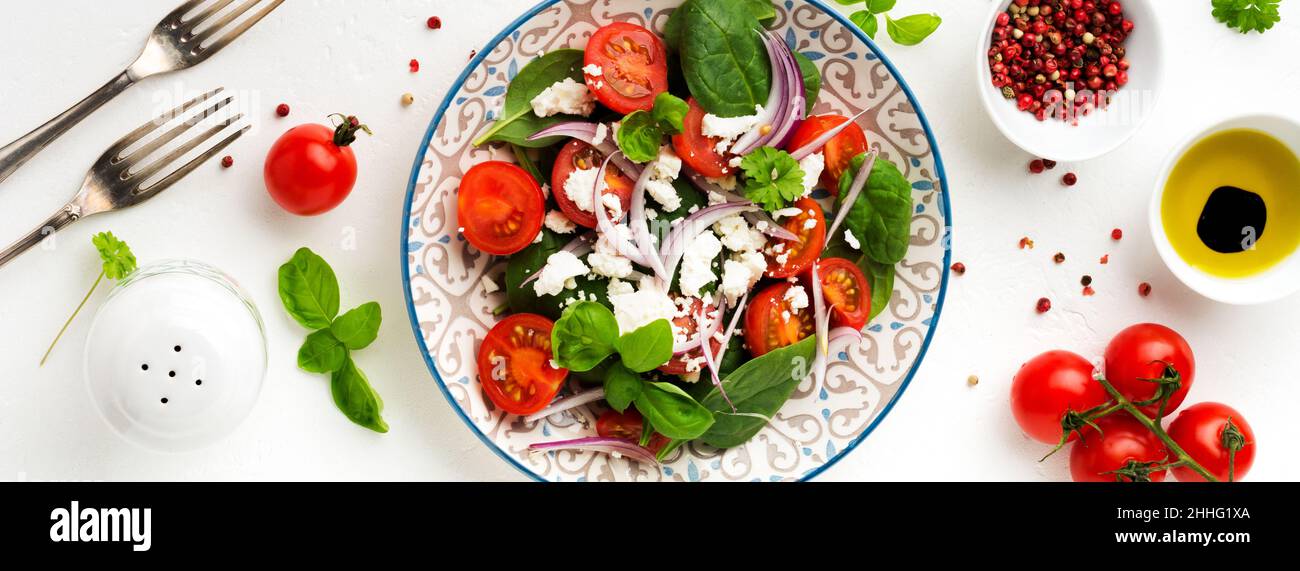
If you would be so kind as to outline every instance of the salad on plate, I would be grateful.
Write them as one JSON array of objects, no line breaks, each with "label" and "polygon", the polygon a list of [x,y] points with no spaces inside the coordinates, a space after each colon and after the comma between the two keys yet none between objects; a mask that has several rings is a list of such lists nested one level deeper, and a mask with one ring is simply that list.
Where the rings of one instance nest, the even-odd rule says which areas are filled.
[{"label": "salad on plate", "polygon": [[[590,450],[655,463],[692,440],[723,449],[742,445],[763,428],[809,375],[817,389],[826,375],[830,339],[857,337],[893,294],[894,267],[907,253],[912,215],[911,187],[897,166],[873,150],[856,116],[811,115],[822,81],[814,65],[766,27],[777,15],[768,0],[704,0],[687,0],[669,16],[663,35],[631,22],[613,22],[594,31],[584,46],[554,50],[531,61],[512,80],[497,118],[476,136],[475,145],[509,148],[514,161],[481,161],[464,173],[456,195],[459,232],[478,250],[505,258],[504,284],[483,278],[488,292],[504,289],[506,303],[496,311],[502,318],[480,343],[477,360],[480,385],[494,405],[531,423],[587,404],[602,410],[590,437],[532,444],[534,450]],[[558,397],[569,380],[579,389]]]}]

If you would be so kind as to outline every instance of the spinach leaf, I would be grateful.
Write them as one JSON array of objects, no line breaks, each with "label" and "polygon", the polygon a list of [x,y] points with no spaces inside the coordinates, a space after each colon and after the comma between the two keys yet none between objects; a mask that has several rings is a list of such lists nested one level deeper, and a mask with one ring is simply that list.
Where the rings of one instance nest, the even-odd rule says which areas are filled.
[{"label": "spinach leaf", "polygon": [[752,13],[759,22],[766,25],[775,20],[777,15],[775,7],[770,0],[743,0],[747,9]]},{"label": "spinach leaf", "polygon": [[[688,0],[671,13],[665,27],[664,35],[667,47],[672,50],[680,50],[681,41],[684,25],[685,7],[693,0]],[[741,0],[759,22],[766,25],[775,20],[777,14],[774,6],[770,0]]]},{"label": "spinach leaf", "polygon": [[815,335],[793,345],[770,352],[747,362],[722,381],[723,387],[740,414],[734,414],[716,386],[699,402],[714,413],[715,422],[700,438],[704,443],[720,448],[729,448],[745,443],[767,424],[767,419],[776,414],[811,368],[816,345]]},{"label": "spinach leaf", "polygon": [[279,268],[278,277],[278,292],[286,311],[297,321],[306,328],[314,330],[328,327],[339,311],[339,288],[337,279],[331,267],[319,256],[307,248],[300,248],[289,261]]},{"label": "spinach leaf", "polygon": [[613,313],[607,308],[599,303],[583,301],[574,304],[565,309],[561,318],[555,323],[552,333],[552,342],[554,359],[559,367],[581,372],[591,370],[614,352],[618,336],[619,327]]},{"label": "spinach leaf", "polygon": [[766,103],[769,92],[771,77],[770,67],[759,31],[762,27],[750,10],[736,10],[731,0],[692,0],[678,10],[684,10],[681,38],[681,65],[691,92],[699,103],[707,112],[724,117],[735,117],[754,114],[756,106]]},{"label": "spinach leaf", "polygon": [[863,272],[867,280],[872,294],[869,320],[873,319],[885,309],[892,297],[894,288],[895,266],[891,265],[878,263],[872,260],[864,253],[849,246],[840,236],[831,240],[823,256],[825,258],[837,257],[846,259],[856,264]]},{"label": "spinach leaf", "polygon": [[539,185],[546,185],[551,182],[542,172],[537,163],[528,153],[527,149],[516,144],[511,143],[511,149],[517,163],[535,179]]},{"label": "spinach leaf", "polygon": [[895,42],[901,45],[910,46],[918,44],[924,40],[938,28],[943,20],[936,14],[914,14],[896,20],[886,15],[886,28],[889,35]]},{"label": "spinach leaf", "polygon": [[350,350],[360,350],[371,344],[377,337],[382,318],[380,305],[375,302],[369,302],[351,310],[338,317],[330,326],[330,332]]},{"label": "spinach leaf", "polygon": [[329,373],[342,369],[348,357],[348,351],[344,343],[335,337],[329,329],[321,329],[309,335],[299,350],[297,359],[299,368],[305,371],[315,373]]},{"label": "spinach leaf", "polygon": [[656,431],[671,439],[691,440],[699,437],[707,432],[714,422],[713,414],[674,384],[665,382],[652,382],[643,384],[643,390],[634,402],[637,409]]},{"label": "spinach leaf", "polygon": [[634,372],[641,373],[653,370],[672,359],[674,338],[671,325],[667,319],[659,319],[621,336],[614,344],[620,355],[623,365]]},{"label": "spinach leaf", "polygon": [[558,136],[529,142],[528,137],[542,129],[562,122],[576,120],[572,115],[556,115],[544,118],[537,116],[532,109],[531,101],[548,87],[569,77],[579,82],[584,82],[582,70],[584,51],[575,49],[557,49],[534,60],[523,68],[510,83],[501,115],[486,133],[472,143],[476,146],[495,141],[507,142],[523,147],[539,148],[549,146],[559,141]]},{"label": "spinach leaf", "polygon": [[631,371],[620,363],[614,363],[609,369],[604,383],[606,400],[610,407],[622,413],[642,394],[644,384],[640,376]]},{"label": "spinach leaf", "polygon": [[795,59],[799,66],[803,78],[806,103],[806,113],[811,115],[817,101],[822,85],[822,78],[820,72],[815,63],[806,56],[798,52],[793,52]]},{"label": "spinach leaf", "polygon": [[[892,266],[903,259],[908,248],[913,208],[911,197],[911,186],[896,165],[881,157],[877,157],[864,189],[850,208],[842,225],[861,241],[862,249],[873,261]],[[852,184],[852,179],[865,158],[865,154],[854,157],[840,182],[840,197],[837,201],[836,210],[846,207],[842,202]]]},{"label": "spinach leaf", "polygon": [[390,429],[381,416],[383,405],[382,399],[372,388],[363,372],[357,367],[351,358],[347,358],[343,367],[333,373],[331,377],[331,392],[336,406],[354,423],[379,433],[386,433]]}]

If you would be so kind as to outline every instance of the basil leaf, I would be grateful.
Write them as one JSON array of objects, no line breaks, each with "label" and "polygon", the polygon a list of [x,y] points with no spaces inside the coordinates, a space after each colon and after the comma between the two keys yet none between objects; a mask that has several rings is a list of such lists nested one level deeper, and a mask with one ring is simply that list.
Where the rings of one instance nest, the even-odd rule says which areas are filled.
[{"label": "basil leaf", "polygon": [[552,332],[552,342],[554,359],[559,367],[581,372],[590,370],[614,352],[619,329],[616,319],[611,311],[599,303],[584,301],[573,304],[565,309],[561,318],[556,322]]},{"label": "basil leaf", "polygon": [[490,129],[472,143],[476,146],[495,141],[508,142],[522,147],[539,148],[555,144],[560,138],[552,137],[530,142],[527,138],[542,129],[563,122],[576,120],[574,116],[561,114],[543,118],[536,115],[532,109],[531,101],[547,88],[567,77],[579,82],[585,81],[582,71],[584,51],[575,49],[556,49],[534,60],[524,67],[509,84],[504,106],[499,117]]},{"label": "basil leaf", "polygon": [[943,20],[936,14],[916,14],[896,20],[886,15],[886,23],[889,36],[898,44],[908,46],[919,44],[938,28]]},{"label": "basil leaf", "polygon": [[657,95],[652,111],[653,117],[665,134],[674,134],[681,133],[684,128],[684,120],[689,111],[689,104],[680,98],[667,92]]},{"label": "basil leaf", "polygon": [[[911,186],[896,165],[879,156],[874,164],[865,188],[851,206],[842,225],[860,240],[863,252],[874,261],[888,265],[895,265],[904,258],[910,241],[910,229],[913,210],[911,195]],[[861,167],[865,153],[854,158],[840,181],[840,197],[837,201],[836,210],[846,207],[841,201],[847,195],[855,174]]]},{"label": "basil leaf", "polygon": [[290,261],[279,267],[279,280],[278,291],[283,304],[288,314],[306,328],[314,330],[328,327],[339,311],[339,288],[337,279],[331,267],[319,256],[307,248],[299,248]]},{"label": "basil leaf", "polygon": [[331,392],[336,406],[352,422],[379,433],[388,433],[389,427],[380,415],[384,405],[378,393],[373,390],[364,374],[351,359],[347,358],[344,365],[331,375]]},{"label": "basil leaf", "polygon": [[335,319],[330,326],[330,332],[350,350],[360,350],[371,344],[377,337],[382,318],[380,305],[375,302],[369,302],[347,312]]},{"label": "basil leaf", "polygon": [[715,386],[699,403],[714,412],[715,423],[700,438],[704,443],[720,448],[728,448],[738,446],[748,441],[768,423],[767,419],[776,414],[811,369],[816,345],[816,336],[805,339],[796,344],[778,349],[751,360],[727,376],[722,385],[739,415],[735,413]]},{"label": "basil leaf", "polygon": [[348,351],[343,342],[339,340],[326,328],[315,332],[308,336],[299,350],[297,359],[299,368],[305,371],[315,373],[330,373],[341,369],[348,357]]},{"label": "basil leaf", "polygon": [[878,15],[868,10],[861,10],[850,15],[850,20],[865,32],[870,38],[874,40],[878,31]]},{"label": "basil leaf", "polygon": [[822,78],[819,70],[815,63],[806,56],[798,52],[792,52],[799,66],[803,79],[806,104],[806,113],[811,115],[816,104],[822,84]]},{"label": "basil leaf", "polygon": [[628,159],[638,163],[643,163],[653,160],[657,157],[662,141],[663,133],[652,114],[643,110],[636,110],[626,116],[622,121],[616,136],[616,141],[620,149]]},{"label": "basil leaf", "polygon": [[894,8],[897,0],[867,0],[867,10],[875,14],[883,14]]},{"label": "basil leaf", "polygon": [[634,401],[637,409],[656,431],[669,438],[687,440],[695,439],[706,433],[714,422],[713,414],[674,384],[665,382],[644,383],[642,392]]},{"label": "basil leaf", "polygon": [[691,93],[707,112],[724,117],[736,117],[754,114],[756,106],[766,103],[770,88],[771,74],[770,65],[759,32],[761,26],[750,10],[737,10],[731,0],[692,0],[680,9],[685,11],[681,39],[681,66]]},{"label": "basil leaf", "polygon": [[618,338],[614,345],[618,351],[623,365],[634,372],[641,373],[652,371],[670,360],[673,355],[673,345],[674,339],[671,325],[667,319],[658,319]]},{"label": "basil leaf", "polygon": [[606,402],[621,414],[639,397],[643,390],[644,383],[639,376],[620,363],[614,363],[609,369],[604,385]]}]

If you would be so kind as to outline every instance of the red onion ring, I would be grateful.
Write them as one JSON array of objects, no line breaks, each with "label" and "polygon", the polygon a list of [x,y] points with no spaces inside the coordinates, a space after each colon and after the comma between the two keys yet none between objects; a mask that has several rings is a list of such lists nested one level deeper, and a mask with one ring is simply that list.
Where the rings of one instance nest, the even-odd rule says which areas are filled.
[{"label": "red onion ring", "polygon": [[601,453],[622,455],[634,460],[659,465],[655,455],[648,450],[630,441],[617,438],[592,437],[532,444],[528,450],[537,451],[568,450],[601,452]]}]

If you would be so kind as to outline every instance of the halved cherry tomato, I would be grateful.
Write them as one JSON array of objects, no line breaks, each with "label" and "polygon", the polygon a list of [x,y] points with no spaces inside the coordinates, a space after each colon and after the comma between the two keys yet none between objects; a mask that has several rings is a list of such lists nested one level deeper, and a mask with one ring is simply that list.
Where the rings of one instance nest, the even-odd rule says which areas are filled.
[{"label": "halved cherry tomato", "polygon": [[[1010,407],[1019,426],[1026,435],[1041,442],[1052,444],[1058,443],[1063,430],[1062,419],[1068,411],[1080,413],[1108,402],[1108,395],[1103,386],[1092,378],[1094,365],[1084,357],[1070,351],[1056,350],[1042,353],[1021,366],[1014,376],[1011,389]],[[1070,432],[1068,441],[1078,438],[1078,432]]]},{"label": "halved cherry tomato", "polygon": [[[825,168],[821,177],[821,184],[834,195],[838,195],[840,178],[849,167],[851,160],[858,155],[870,149],[864,131],[855,123],[847,127],[828,142],[821,150],[825,159]],[[824,133],[848,121],[849,118],[839,115],[820,115],[807,118],[795,132],[787,146],[791,150],[798,149],[815,140]]]},{"label": "halved cherry tomato", "polygon": [[[601,414],[598,418],[596,426],[597,433],[600,437],[625,439],[638,443],[644,429],[643,418],[639,412],[629,407],[623,414],[613,410],[609,410]],[[652,435],[646,448],[656,455],[670,440],[666,437],[656,432]]]},{"label": "halved cherry tomato", "polygon": [[[605,160],[604,155],[587,143],[577,140],[573,140],[563,146],[557,156],[552,173],[552,191],[561,210],[570,220],[579,225],[589,228],[596,228],[598,223],[594,213],[581,210],[567,194],[564,185],[574,170],[598,169]],[[625,175],[612,162],[606,167],[605,180],[608,187],[601,195],[616,194],[619,198],[622,212],[627,212],[630,207],[631,196],[635,183]]]},{"label": "halved cherry tomato", "polygon": [[[1145,323],[1132,326],[1123,330],[1112,339],[1105,350],[1105,376],[1121,394],[1135,403],[1153,399],[1158,394],[1159,384],[1142,379],[1160,379],[1165,375],[1166,365],[1174,368],[1179,376],[1179,388],[1170,395],[1164,413],[1168,415],[1177,410],[1185,398],[1195,378],[1195,361],[1190,347],[1183,337],[1166,326],[1150,323]],[[1153,416],[1158,413],[1159,403],[1138,407],[1147,414]]]},{"label": "halved cherry tomato", "polygon": [[600,75],[586,75],[585,80],[589,89],[602,104],[623,115],[636,110],[651,111],[657,96],[668,90],[667,57],[665,47],[657,35],[644,27],[624,22],[615,22],[599,28],[588,41],[583,64],[600,66]]},{"label": "halved cherry tomato", "polygon": [[[867,324],[871,310],[871,292],[869,283],[860,268],[851,261],[841,258],[827,258],[818,261],[818,272],[826,306],[832,309],[830,323],[832,327],[848,326],[859,330]],[[803,274],[803,281],[807,287],[811,287],[811,268]]]},{"label": "halved cherry tomato", "polygon": [[490,161],[474,165],[462,178],[458,192],[458,222],[466,239],[479,250],[493,255],[508,255],[522,250],[534,240],[541,229],[545,214],[544,197],[540,187],[531,175],[517,165],[501,161]]},{"label": "halved cherry tomato", "polygon": [[540,315],[521,313],[512,315],[497,323],[484,339],[478,353],[477,362],[480,382],[487,397],[496,405],[509,413],[525,415],[540,411],[550,404],[568,374],[567,369],[558,369],[551,366],[552,352],[551,343],[552,321]]},{"label": "halved cherry tomato", "polygon": [[[1256,451],[1256,443],[1254,431],[1241,414],[1227,405],[1213,402],[1203,402],[1181,411],[1168,428],[1168,434],[1188,455],[1222,482],[1229,482],[1229,468],[1233,469],[1231,481],[1238,481],[1245,477],[1253,464]],[[1242,446],[1233,456],[1225,445],[1224,434],[1230,419],[1240,437]],[[1204,482],[1204,478],[1185,465],[1171,469],[1175,478],[1183,482]]]},{"label": "halved cherry tomato", "polygon": [[[672,319],[672,324],[675,330],[681,330],[689,340],[697,335],[698,322],[696,317],[701,310],[703,303],[699,298],[691,298],[691,303],[686,314]],[[673,375],[686,375],[689,371],[688,364],[692,361],[698,361],[703,355],[702,349],[697,349],[675,356],[657,369],[661,372]],[[712,355],[717,355],[721,343],[716,339],[710,338],[709,342],[712,349]],[[715,318],[716,308],[711,306],[705,310],[706,318]],[[703,368],[697,367],[694,371],[701,371]]]},{"label": "halved cherry tomato", "polygon": [[[796,276],[811,266],[812,262],[818,259],[825,245],[826,233],[826,224],[822,210],[818,203],[810,198],[804,197],[795,202],[794,207],[802,210],[798,215],[786,218],[782,224],[784,228],[798,236],[798,240],[788,240],[772,239],[768,248],[769,267],[766,276],[779,279]],[[811,219],[815,224],[807,224]]]},{"label": "halved cherry tomato", "polygon": [[[1169,454],[1158,437],[1148,429],[1126,413],[1121,412],[1100,418],[1096,422],[1101,431],[1089,430],[1086,437],[1074,443],[1070,455],[1070,467],[1073,480],[1077,482],[1164,481],[1168,470],[1149,471],[1155,466],[1166,463],[1169,459]],[[1114,473],[1126,469],[1129,473]]]},{"label": "halved cherry tomato", "polygon": [[707,112],[692,98],[688,100],[689,110],[683,121],[683,131],[673,136],[672,141],[675,152],[686,165],[701,175],[712,178],[724,177],[732,171],[728,164],[732,157],[724,153],[718,153],[716,149],[719,139],[704,137],[701,125]]},{"label": "halved cherry tomato", "polygon": [[749,303],[745,318],[745,338],[751,354],[756,358],[778,348],[792,345],[816,333],[813,313],[809,307],[794,309],[785,297],[787,291],[794,285],[788,282],[781,282],[772,285],[758,293]]}]

